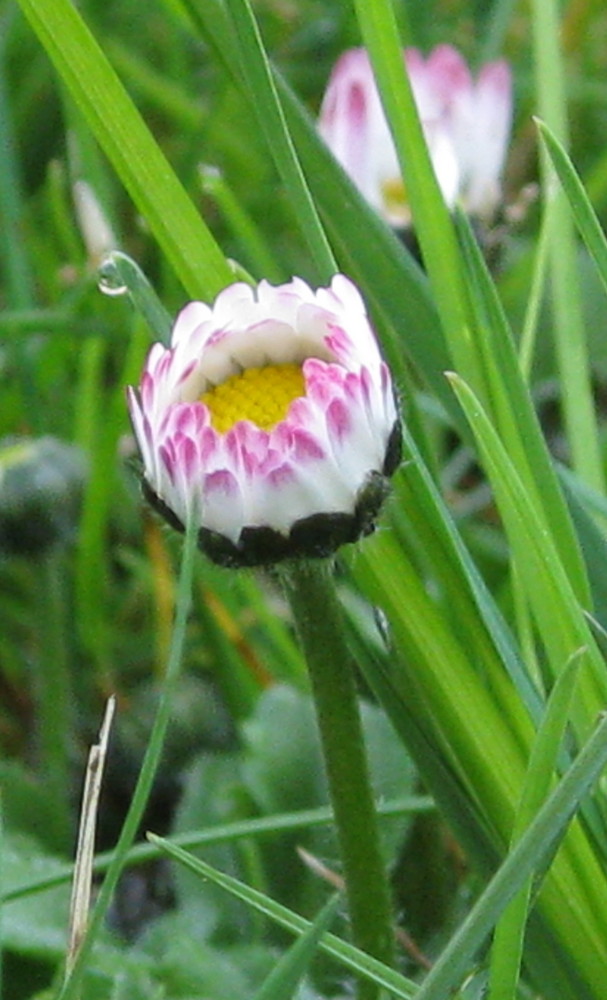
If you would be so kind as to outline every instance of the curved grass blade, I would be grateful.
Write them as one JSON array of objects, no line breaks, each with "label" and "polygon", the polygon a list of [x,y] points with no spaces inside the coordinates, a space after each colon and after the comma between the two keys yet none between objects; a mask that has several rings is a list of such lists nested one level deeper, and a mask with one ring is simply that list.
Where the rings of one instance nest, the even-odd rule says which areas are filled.
[{"label": "curved grass blade", "polygon": [[167,346],[170,342],[170,337],[173,320],[158,297],[149,281],[137,263],[124,253],[119,251],[112,251],[101,263],[98,272],[100,286],[107,294],[116,295],[127,293],[133,306],[146,322],[153,336]]},{"label": "curved grass blade", "polygon": [[[310,922],[268,896],[233,877],[221,872],[166,840],[153,834],[148,834],[148,840],[161,851],[174,859],[205,880],[211,881],[291,932],[300,935],[310,928]],[[325,932],[320,939],[318,947],[353,971],[382,987],[403,1000],[412,1000],[416,995],[416,985],[402,975],[332,934]]]},{"label": "curved grass blade", "polygon": [[[530,876],[540,870],[546,858],[552,856],[581,800],[598,777],[607,762],[607,718],[603,718],[573,764],[494,877],[419,989],[413,983],[330,934],[324,934],[320,942],[321,948],[350,968],[406,1000],[443,1000],[459,983],[475,953],[490,932],[503,909]],[[247,904],[293,932],[300,934],[310,927],[310,923],[262,893],[223,873],[162,838],[149,834],[148,839],[165,853],[201,877],[219,885]]]},{"label": "curved grass blade", "polygon": [[569,203],[578,230],[597,268],[598,274],[605,289],[607,292],[607,241],[597,215],[583,185],[567,152],[554,133],[545,122],[535,119],[545,149],[549,156]]},{"label": "curved grass blade", "polygon": [[321,937],[327,931],[337,912],[342,896],[338,893],[331,897],[308,928],[281,958],[252,1000],[290,1000],[303,976],[316,955]]},{"label": "curved grass blade", "polygon": [[[224,843],[255,836],[274,835],[279,832],[296,830],[333,824],[333,816],[330,807],[319,808],[279,814],[215,826],[202,830],[183,833],[172,838],[171,842],[183,848],[196,848],[211,844]],[[73,874],[73,864],[54,870],[53,874],[15,887],[0,894],[0,903],[22,898],[71,881]],[[376,803],[379,816],[395,816],[430,811],[435,808],[431,796],[407,796],[398,800]],[[124,862],[125,867],[143,864],[158,856],[158,849],[149,843],[135,845],[128,853]],[[114,856],[114,850],[99,853],[95,859],[93,869],[96,875],[104,873],[109,867]]]}]

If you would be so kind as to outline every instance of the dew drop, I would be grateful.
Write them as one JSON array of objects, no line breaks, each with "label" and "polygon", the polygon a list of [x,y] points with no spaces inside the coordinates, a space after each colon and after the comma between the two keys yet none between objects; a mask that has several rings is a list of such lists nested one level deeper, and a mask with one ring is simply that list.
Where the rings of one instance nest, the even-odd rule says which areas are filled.
[{"label": "dew drop", "polygon": [[112,297],[120,296],[128,293],[128,287],[124,282],[113,259],[109,258],[100,265],[98,272],[98,287],[101,292]]}]

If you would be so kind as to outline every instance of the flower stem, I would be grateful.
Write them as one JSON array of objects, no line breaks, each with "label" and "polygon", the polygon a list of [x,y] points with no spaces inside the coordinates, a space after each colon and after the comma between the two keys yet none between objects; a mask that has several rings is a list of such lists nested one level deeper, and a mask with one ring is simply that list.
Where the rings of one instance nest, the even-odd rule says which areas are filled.
[{"label": "flower stem", "polygon": [[[390,966],[393,958],[393,938],[390,893],[380,847],[378,827],[366,756],[351,656],[345,642],[342,615],[335,591],[329,561],[303,561],[288,564],[286,569],[279,569],[283,586],[291,607],[306,658],[312,686],[343,865],[353,941],[356,946]],[[358,1000],[371,1000],[377,993],[373,984],[360,982]]]}]

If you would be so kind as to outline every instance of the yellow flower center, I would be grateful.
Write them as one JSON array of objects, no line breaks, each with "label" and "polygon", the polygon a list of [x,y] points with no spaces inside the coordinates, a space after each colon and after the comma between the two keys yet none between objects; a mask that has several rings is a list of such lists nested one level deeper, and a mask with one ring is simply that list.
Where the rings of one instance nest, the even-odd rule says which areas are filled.
[{"label": "yellow flower center", "polygon": [[212,426],[220,433],[226,433],[238,420],[249,420],[263,430],[269,431],[286,416],[290,403],[305,394],[305,380],[300,366],[295,364],[279,364],[247,369],[240,374],[234,375],[201,396],[201,400],[210,410]]},{"label": "yellow flower center", "polygon": [[385,210],[393,218],[405,222],[409,220],[409,212],[406,188],[401,177],[395,177],[390,179],[383,181],[381,185],[381,191]]}]

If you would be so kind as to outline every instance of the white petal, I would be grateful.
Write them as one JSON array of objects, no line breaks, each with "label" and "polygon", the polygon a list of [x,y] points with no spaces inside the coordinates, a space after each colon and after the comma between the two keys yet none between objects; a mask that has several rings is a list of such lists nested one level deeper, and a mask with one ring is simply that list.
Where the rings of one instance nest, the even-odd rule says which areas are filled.
[{"label": "white petal", "polygon": [[237,542],[246,518],[241,486],[233,473],[227,469],[207,473],[202,482],[203,504],[202,517],[204,526],[225,536],[235,543]]},{"label": "white petal", "polygon": [[174,347],[181,342],[189,341],[194,331],[208,320],[212,314],[210,307],[204,303],[196,301],[191,301],[179,313],[173,326],[171,340],[172,347]]}]

